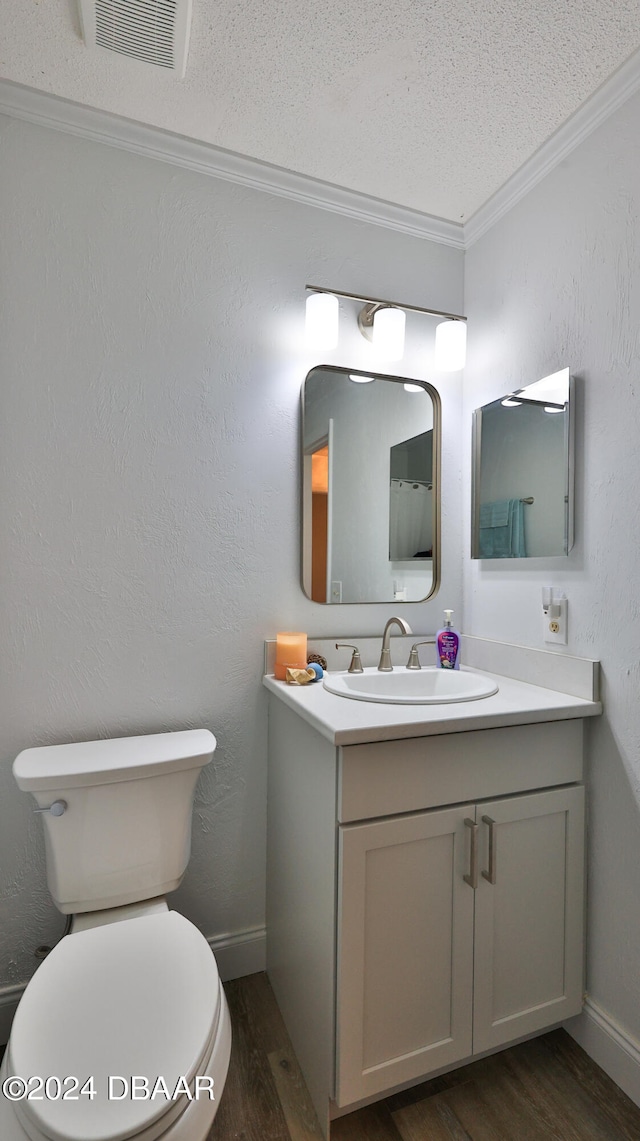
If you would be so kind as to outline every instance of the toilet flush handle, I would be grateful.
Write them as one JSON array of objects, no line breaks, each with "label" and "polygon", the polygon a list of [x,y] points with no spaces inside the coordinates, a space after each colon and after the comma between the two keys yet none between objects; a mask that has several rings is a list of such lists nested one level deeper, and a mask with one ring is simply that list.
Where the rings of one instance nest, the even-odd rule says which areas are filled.
[{"label": "toilet flush handle", "polygon": [[48,812],[55,817],[63,816],[68,806],[66,801],[62,800],[57,800],[50,805],[43,807],[38,807],[33,810],[36,813],[44,813]]}]

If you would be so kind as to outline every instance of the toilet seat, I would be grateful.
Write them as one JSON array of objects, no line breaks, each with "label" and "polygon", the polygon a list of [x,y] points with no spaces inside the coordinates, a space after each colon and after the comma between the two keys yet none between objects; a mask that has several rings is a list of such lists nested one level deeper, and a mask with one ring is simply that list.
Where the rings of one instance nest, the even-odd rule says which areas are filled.
[{"label": "toilet seat", "polygon": [[[170,1099],[181,1076],[191,1085],[195,1076],[204,1074],[211,1057],[221,1012],[221,988],[214,956],[202,934],[178,912],[167,912],[126,920],[71,934],[57,945],[31,980],[15,1015],[8,1051],[9,1074],[79,1078],[80,1087],[90,1075],[94,1078],[95,1097],[78,1096],[77,1100],[25,1100],[14,1103],[15,1114],[29,1137],[54,1141],[153,1141],[192,1103],[184,1092]],[[170,1095],[132,1099],[130,1078],[135,1075],[147,1078],[151,1092],[157,1077],[163,1077]],[[129,1080],[129,1097],[109,1098],[109,1076]],[[123,1093],[123,1081],[112,1082],[112,1093]]]}]

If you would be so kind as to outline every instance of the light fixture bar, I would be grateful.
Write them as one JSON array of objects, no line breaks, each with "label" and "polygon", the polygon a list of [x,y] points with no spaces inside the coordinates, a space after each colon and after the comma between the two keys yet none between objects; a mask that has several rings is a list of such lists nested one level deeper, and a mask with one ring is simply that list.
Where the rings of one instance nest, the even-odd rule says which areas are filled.
[{"label": "light fixture bar", "polygon": [[450,313],[384,299],[368,297],[318,286],[307,284],[305,290],[323,294],[332,294],[337,297],[348,299],[366,304],[387,307],[398,308],[448,320],[467,321],[466,316],[458,314]]}]

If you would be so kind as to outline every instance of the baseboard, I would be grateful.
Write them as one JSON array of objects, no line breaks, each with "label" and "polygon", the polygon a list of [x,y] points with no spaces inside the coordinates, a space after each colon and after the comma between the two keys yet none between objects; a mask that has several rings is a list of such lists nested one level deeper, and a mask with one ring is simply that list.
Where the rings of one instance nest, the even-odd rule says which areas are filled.
[{"label": "baseboard", "polygon": [[261,926],[242,931],[208,938],[208,941],[215,955],[220,976],[223,982],[264,971],[266,967],[266,928]]},{"label": "baseboard", "polygon": [[640,1106],[640,1043],[595,1002],[587,996],[582,1014],[566,1023],[565,1029],[585,1051],[627,1095],[636,1105]]},{"label": "baseboard", "polygon": [[[215,955],[219,973],[223,982],[247,975],[264,971],[266,967],[266,928],[262,926],[224,935],[211,937],[207,940]],[[27,984],[0,988],[0,1047],[8,1042],[12,1021]]]}]

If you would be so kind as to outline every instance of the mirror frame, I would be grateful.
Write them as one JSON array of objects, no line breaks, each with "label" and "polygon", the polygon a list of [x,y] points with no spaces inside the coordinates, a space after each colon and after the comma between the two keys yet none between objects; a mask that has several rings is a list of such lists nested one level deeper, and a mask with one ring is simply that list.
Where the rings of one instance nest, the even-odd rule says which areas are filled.
[{"label": "mirror frame", "polygon": [[[533,555],[522,558],[500,559],[500,561],[527,565],[529,559],[566,558],[574,546],[575,492],[575,379],[568,368],[568,384],[567,419],[565,423],[565,443],[566,475],[565,492],[567,549],[554,554]],[[482,414],[484,409],[512,395],[512,391],[502,395],[473,411],[472,428],[472,465],[471,528],[471,559],[478,561],[494,561],[479,554],[480,536],[479,532],[481,471],[482,428]],[[523,392],[530,386],[525,386],[517,392]]]},{"label": "mirror frame", "polygon": [[301,490],[300,503],[300,549],[301,587],[306,599],[322,606],[355,605],[385,605],[393,603],[393,599],[369,600],[341,603],[321,603],[311,598],[311,547],[308,535],[310,522],[305,511],[305,504],[311,493],[309,479],[305,470],[305,415],[304,404],[305,384],[311,374],[319,370],[342,375],[346,378],[349,373],[402,384],[406,383],[418,385],[431,397],[433,413],[433,446],[432,461],[434,500],[433,513],[433,537],[432,582],[429,593],[419,600],[396,603],[403,606],[421,604],[433,598],[440,588],[441,576],[441,459],[442,407],[439,392],[425,380],[382,373],[376,370],[369,370],[319,363],[308,370],[301,388],[300,403],[301,410],[299,444],[300,467],[299,486]]}]

